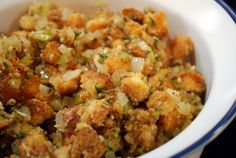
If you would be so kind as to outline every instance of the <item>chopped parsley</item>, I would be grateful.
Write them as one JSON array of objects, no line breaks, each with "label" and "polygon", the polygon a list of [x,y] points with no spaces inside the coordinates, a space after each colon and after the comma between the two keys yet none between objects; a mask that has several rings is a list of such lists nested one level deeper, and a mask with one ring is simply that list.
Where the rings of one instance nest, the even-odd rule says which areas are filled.
[{"label": "chopped parsley", "polygon": [[98,94],[102,93],[103,89],[102,87],[96,86],[95,87],[96,93]]},{"label": "chopped parsley", "polygon": [[155,48],[156,50],[158,46],[158,44],[159,42],[157,38],[154,38],[153,44]]},{"label": "chopped parsley", "polygon": [[100,57],[98,61],[100,61],[98,62],[102,64],[107,57],[108,57],[106,53],[100,53],[99,56]]},{"label": "chopped parsley", "polygon": [[151,25],[155,25],[155,23],[156,23],[154,19],[150,17],[149,20],[149,24]]},{"label": "chopped parsley", "polygon": [[10,67],[9,66],[7,62],[3,62],[4,68],[4,70],[6,70]]},{"label": "chopped parsley", "polygon": [[23,139],[26,135],[27,134],[21,131],[18,133],[17,134],[17,138],[19,139]]}]

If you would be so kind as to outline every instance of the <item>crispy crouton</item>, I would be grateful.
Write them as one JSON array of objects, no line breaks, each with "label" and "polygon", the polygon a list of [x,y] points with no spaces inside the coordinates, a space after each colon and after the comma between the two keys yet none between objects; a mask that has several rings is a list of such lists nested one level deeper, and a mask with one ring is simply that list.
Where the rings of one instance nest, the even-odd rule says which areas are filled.
[{"label": "crispy crouton", "polygon": [[20,157],[24,158],[41,157],[51,157],[52,155],[52,147],[49,141],[47,140],[46,140],[45,136],[41,134],[35,134],[37,133],[30,135],[23,139],[19,147],[19,149]]},{"label": "crispy crouton", "polygon": [[34,125],[38,125],[43,123],[46,120],[53,117],[54,115],[54,113],[51,107],[48,105],[39,100],[35,99],[30,99],[26,104],[29,109],[31,118],[30,123]]},{"label": "crispy crouton", "polygon": [[121,89],[128,95],[132,102],[136,104],[144,100],[148,97],[149,93],[149,87],[147,83],[141,78],[144,77],[140,74],[134,74],[134,75],[126,77],[122,80],[121,85]]},{"label": "crispy crouton", "polygon": [[46,46],[46,47],[42,52],[41,56],[44,61],[53,65],[57,65],[58,60],[60,56],[61,55],[59,49],[58,51],[59,44],[55,42],[49,42]]},{"label": "crispy crouton", "polygon": [[83,14],[75,13],[70,15],[69,15],[67,20],[66,23],[68,26],[77,27],[77,28],[81,27],[85,25],[85,16]]},{"label": "crispy crouton", "polygon": [[[76,127],[77,122],[79,122],[80,118],[85,108],[84,106],[80,105],[66,109],[68,108],[66,108],[60,111],[56,114],[56,119],[55,117],[56,124],[55,126],[58,130],[59,131],[63,132],[66,137],[67,137],[71,136],[74,132],[74,130]],[[81,115],[80,114],[81,112]]]},{"label": "crispy crouton", "polygon": [[70,94],[74,92],[78,89],[79,85],[80,78],[81,74],[81,69],[77,69],[75,70],[67,71],[66,73],[62,74],[52,77],[51,77],[49,82],[53,85],[57,93],[61,95]]},{"label": "crispy crouton", "polygon": [[91,31],[89,32],[93,32],[97,30],[100,30],[107,27],[110,21],[110,13],[104,10],[103,10],[99,12],[98,12],[95,18],[88,20],[85,26],[86,30]]},{"label": "crispy crouton", "polygon": [[181,85],[181,87],[187,91],[191,91],[193,92],[200,93],[204,92],[206,88],[205,85],[204,80],[201,74],[197,72],[193,71],[194,72],[183,72],[177,75],[177,76],[182,78]]},{"label": "crispy crouton", "polygon": [[54,10],[50,12],[47,17],[48,21],[56,22],[55,23],[59,26],[57,27],[62,28],[64,25],[65,24],[63,20],[62,19],[62,13],[61,12],[57,10]]},{"label": "crispy crouton", "polygon": [[70,158],[70,153],[71,145],[67,145],[69,146],[62,146],[58,148],[54,151],[54,154],[55,158]]},{"label": "crispy crouton", "polygon": [[23,98],[21,91],[21,81],[22,83],[21,79],[12,79],[8,76],[7,75],[2,77],[1,76],[0,85],[0,100],[4,103],[5,103],[9,100],[11,99],[22,100]]},{"label": "crispy crouton", "polygon": [[144,14],[140,11],[136,9],[132,8],[124,8],[122,11],[123,15],[127,16],[134,20],[135,21],[136,21],[140,23],[142,23],[144,18]]},{"label": "crispy crouton", "polygon": [[140,24],[134,21],[127,21],[129,22],[125,23],[124,32],[127,34],[125,35],[130,35],[128,36],[132,35],[136,37],[141,37],[142,35],[143,28],[142,27]]},{"label": "crispy crouton", "polygon": [[145,16],[144,23],[148,25],[147,31],[150,35],[154,35],[161,39],[167,35],[169,31],[166,19],[166,14],[162,12],[159,12],[155,13],[147,13]]},{"label": "crispy crouton", "polygon": [[91,101],[88,107],[83,115],[82,114],[81,121],[84,122],[85,122],[90,125],[95,129],[103,126],[105,125],[103,124],[106,120],[109,112],[109,106],[107,105],[102,101],[94,100],[96,101]]},{"label": "crispy crouton", "polygon": [[131,61],[128,59],[123,59],[117,54],[113,54],[115,53],[111,54],[110,54],[106,60],[104,62],[105,64],[108,68],[108,72],[111,74],[113,74],[115,71],[120,70],[122,69],[126,71],[130,71],[131,67]]},{"label": "crispy crouton", "polygon": [[40,84],[39,77],[35,75],[34,76],[29,79],[28,79],[24,81],[24,85],[22,87],[23,92],[26,99],[31,99],[31,98],[39,96],[39,86]]},{"label": "crispy crouton", "polygon": [[81,88],[85,91],[89,93],[90,97],[94,98],[95,97],[104,90],[109,89],[113,87],[111,80],[109,76],[98,72],[92,71],[88,71],[83,74],[82,73],[81,80]]},{"label": "crispy crouton", "polygon": [[164,115],[161,115],[160,117],[159,124],[161,125],[165,132],[169,133],[173,133],[179,126],[180,128],[183,121],[181,119],[181,115],[178,111],[176,107],[173,108],[173,109]]},{"label": "crispy crouton", "polygon": [[0,130],[4,129],[5,128],[6,128],[13,123],[13,120],[12,119],[8,119],[2,118],[0,116]]},{"label": "crispy crouton", "polygon": [[106,150],[106,149],[103,143],[100,139],[96,132],[96,131],[89,127],[80,127],[82,128],[78,129],[76,133],[73,137],[73,142],[71,150],[71,158],[84,158],[82,157],[93,158],[102,157]]},{"label": "crispy crouton", "polygon": [[156,147],[156,143],[155,139],[157,134],[157,125],[156,127],[155,122],[152,118],[148,112],[140,109],[137,109],[129,113],[129,122],[126,123],[125,128],[127,131],[127,133],[124,138],[129,143],[131,147],[129,152],[133,153],[138,151],[139,150],[143,151],[144,152],[148,151]]},{"label": "crispy crouton", "polygon": [[171,52],[172,58],[176,60],[176,59],[179,60],[177,59],[184,61],[186,61],[190,55],[192,52],[193,54],[194,49],[192,40],[187,36],[175,36],[171,44],[171,50],[172,50]]}]

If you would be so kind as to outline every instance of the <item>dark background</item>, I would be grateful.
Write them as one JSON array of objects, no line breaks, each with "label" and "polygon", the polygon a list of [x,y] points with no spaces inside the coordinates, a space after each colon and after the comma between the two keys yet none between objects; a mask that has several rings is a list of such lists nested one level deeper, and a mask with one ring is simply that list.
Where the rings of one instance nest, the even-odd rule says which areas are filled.
[{"label": "dark background", "polygon": [[[236,153],[235,155],[236,149],[236,117],[231,123],[216,139],[206,146],[201,156],[201,158],[236,158]],[[227,2],[236,12],[236,0],[225,0],[226,4]],[[235,26],[236,28],[236,25]]]}]

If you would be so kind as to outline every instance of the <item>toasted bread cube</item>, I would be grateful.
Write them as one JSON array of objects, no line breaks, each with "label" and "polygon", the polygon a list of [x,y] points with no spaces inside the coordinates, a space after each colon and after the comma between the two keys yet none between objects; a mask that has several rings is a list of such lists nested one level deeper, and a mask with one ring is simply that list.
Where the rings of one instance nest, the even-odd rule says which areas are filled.
[{"label": "toasted bread cube", "polygon": [[85,122],[90,125],[94,128],[96,129],[100,127],[104,126],[104,122],[105,122],[109,113],[109,109],[108,105],[107,105],[102,101],[94,100],[96,101],[91,101],[90,104],[82,116],[81,119],[82,122]]},{"label": "toasted bread cube", "polygon": [[124,8],[122,11],[123,15],[127,16],[134,20],[135,21],[136,21],[140,23],[142,23],[144,18],[144,14],[140,11],[136,9],[132,8]]},{"label": "toasted bread cube", "polygon": [[87,21],[86,25],[85,26],[86,30],[90,31],[91,32],[95,32],[96,30],[100,30],[106,28],[108,25],[110,21],[111,17],[110,13],[108,11],[102,10],[98,12],[96,16],[97,17],[95,17],[92,19]]},{"label": "toasted bread cube", "polygon": [[77,27],[77,28],[82,27],[85,25],[85,16],[82,14],[76,13],[72,13],[74,14],[69,15],[67,19],[66,23],[68,26]]},{"label": "toasted bread cube", "polygon": [[193,43],[190,37],[186,36],[175,36],[171,44],[171,52],[172,50],[171,54],[173,59],[182,60],[182,61],[186,61],[191,54],[192,52],[193,54],[194,48]]},{"label": "toasted bread cube", "polygon": [[126,77],[122,80],[121,84],[121,88],[129,97],[131,101],[135,104],[136,104],[144,100],[148,97],[149,93],[149,87],[147,83],[142,79],[142,75],[140,74],[134,74],[134,75]]},{"label": "toasted bread cube", "polygon": [[53,117],[54,116],[54,112],[50,106],[37,99],[29,99],[31,100],[27,101],[26,105],[28,108],[29,109],[31,118],[30,123],[34,125],[38,125],[43,123],[44,121]]},{"label": "toasted bread cube", "polygon": [[89,127],[83,127],[79,128],[73,138],[73,142],[71,150],[71,158],[84,158],[82,157],[93,158],[102,157],[106,150],[106,149],[103,143],[97,134],[96,131]]},{"label": "toasted bread cube", "polygon": [[50,78],[50,82],[54,87],[57,93],[61,95],[63,95],[70,94],[74,92],[78,89],[79,85],[80,78],[81,74],[81,69],[77,69],[75,70],[71,70],[66,72],[66,73],[55,76]]},{"label": "toasted bread cube", "polygon": [[46,48],[42,51],[41,58],[46,62],[53,65],[57,65],[57,63],[61,54],[59,50],[58,51],[59,44],[55,42],[49,42],[46,46]]},{"label": "toasted bread cube", "polygon": [[109,89],[113,87],[110,77],[110,76],[94,71],[88,71],[83,74],[82,73],[81,80],[81,87],[84,91],[88,92],[89,96],[92,98],[96,97],[97,95],[105,90]]},{"label": "toasted bread cube", "polygon": [[185,72],[178,74],[178,77],[181,77],[182,81],[181,82],[181,87],[187,91],[190,91],[198,93],[203,93],[205,90],[206,89],[203,77],[200,73],[194,71],[192,72]]},{"label": "toasted bread cube", "polygon": [[153,120],[151,116],[148,112],[141,109],[137,109],[129,113],[129,121],[126,123],[125,128],[127,131],[127,133],[124,138],[131,146],[131,147],[129,152],[133,153],[137,152],[137,150],[141,148],[142,149],[140,150],[145,152],[150,150],[156,147],[157,144],[156,143],[157,127],[154,120]]},{"label": "toasted bread cube", "polygon": [[161,39],[166,36],[167,36],[169,31],[166,19],[166,14],[162,12],[158,12],[156,13],[147,13],[145,16],[144,23],[148,25],[148,26],[147,30],[148,34],[157,36],[157,37]]},{"label": "toasted bread cube", "polygon": [[52,147],[49,141],[47,140],[46,139],[44,135],[35,133],[35,134],[30,135],[23,139],[19,147],[19,149],[20,157],[24,158],[41,157],[51,157],[52,151]]},{"label": "toasted bread cube", "polygon": [[131,61],[128,59],[123,59],[119,56],[116,54],[110,54],[106,60],[105,59],[105,64],[108,68],[108,72],[111,74],[113,74],[115,71],[120,70],[130,71],[131,67]]}]

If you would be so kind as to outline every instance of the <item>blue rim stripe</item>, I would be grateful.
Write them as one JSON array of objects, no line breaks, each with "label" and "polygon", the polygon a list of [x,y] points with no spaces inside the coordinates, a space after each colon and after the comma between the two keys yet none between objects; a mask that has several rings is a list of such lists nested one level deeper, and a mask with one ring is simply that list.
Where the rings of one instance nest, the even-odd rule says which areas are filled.
[{"label": "blue rim stripe", "polygon": [[236,24],[236,12],[223,0],[216,0],[216,2],[220,4],[225,10],[225,11],[229,12],[228,13],[234,21]]},{"label": "blue rim stripe", "polygon": [[[178,153],[170,157],[175,158],[177,158],[185,156],[205,143],[208,143],[213,136],[222,132],[224,130],[216,131],[222,127],[226,126],[229,121],[234,117],[236,116],[236,99],[232,106],[229,110],[219,122],[206,134],[205,135],[190,146],[186,148]],[[225,10],[232,18],[235,23],[236,23],[236,14],[234,10],[229,6],[228,5],[224,0],[216,0],[217,3],[222,6]]]}]

